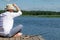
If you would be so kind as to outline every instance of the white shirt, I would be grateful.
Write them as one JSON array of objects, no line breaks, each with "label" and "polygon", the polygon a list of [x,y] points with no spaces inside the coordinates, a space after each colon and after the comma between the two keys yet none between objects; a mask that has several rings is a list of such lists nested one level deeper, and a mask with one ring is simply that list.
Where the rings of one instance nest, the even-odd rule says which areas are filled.
[{"label": "white shirt", "polygon": [[11,29],[12,29],[14,21],[13,17],[14,18],[18,16],[22,15],[22,12],[20,11],[16,12],[7,12],[0,14],[1,15],[3,16],[3,24],[0,25],[3,25],[4,32],[5,34],[9,34]]}]

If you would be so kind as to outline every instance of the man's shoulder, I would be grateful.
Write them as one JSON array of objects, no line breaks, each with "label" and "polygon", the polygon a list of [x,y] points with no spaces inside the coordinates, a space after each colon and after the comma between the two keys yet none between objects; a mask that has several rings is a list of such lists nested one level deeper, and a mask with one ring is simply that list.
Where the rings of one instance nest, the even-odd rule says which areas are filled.
[{"label": "man's shoulder", "polygon": [[7,11],[3,13],[1,14],[4,14],[9,13]]}]

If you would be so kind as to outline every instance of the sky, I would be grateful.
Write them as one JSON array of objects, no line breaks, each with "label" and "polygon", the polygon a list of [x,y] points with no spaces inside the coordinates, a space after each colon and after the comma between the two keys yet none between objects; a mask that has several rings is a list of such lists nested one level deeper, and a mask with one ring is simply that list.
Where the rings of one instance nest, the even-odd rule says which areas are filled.
[{"label": "sky", "polygon": [[0,9],[4,9],[6,5],[7,4],[11,4],[15,3],[23,10],[35,10],[48,11],[60,11],[60,0],[0,0]]}]

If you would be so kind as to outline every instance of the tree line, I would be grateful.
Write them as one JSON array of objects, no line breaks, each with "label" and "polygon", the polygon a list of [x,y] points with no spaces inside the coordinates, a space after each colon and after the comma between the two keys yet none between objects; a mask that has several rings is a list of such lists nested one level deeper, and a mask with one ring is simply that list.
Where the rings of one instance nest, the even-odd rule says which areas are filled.
[{"label": "tree line", "polygon": [[[24,11],[22,10],[23,15],[60,15],[60,12],[48,11]],[[0,10],[0,13],[4,13],[6,11],[4,10]],[[15,10],[14,12],[16,12]]]},{"label": "tree line", "polygon": [[60,12],[48,11],[22,11],[23,13],[23,15],[60,15]]}]

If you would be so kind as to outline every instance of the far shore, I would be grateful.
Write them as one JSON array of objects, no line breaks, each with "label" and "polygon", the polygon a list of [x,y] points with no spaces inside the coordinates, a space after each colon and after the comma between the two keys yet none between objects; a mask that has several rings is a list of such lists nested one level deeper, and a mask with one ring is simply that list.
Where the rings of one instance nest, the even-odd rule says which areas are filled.
[{"label": "far shore", "polygon": [[39,17],[43,17],[54,18],[60,18],[60,15],[21,15],[24,16],[30,16]]}]

